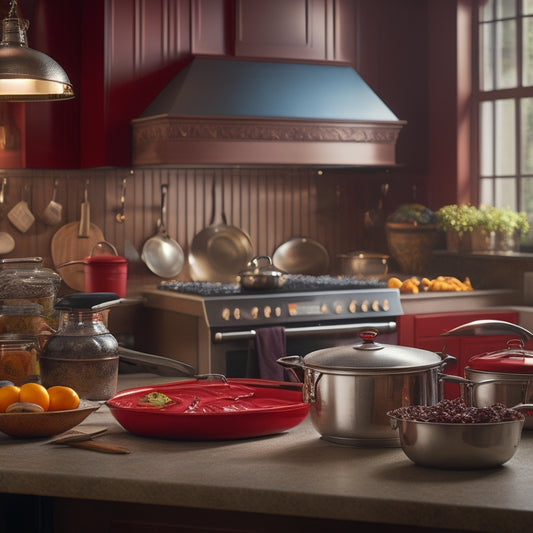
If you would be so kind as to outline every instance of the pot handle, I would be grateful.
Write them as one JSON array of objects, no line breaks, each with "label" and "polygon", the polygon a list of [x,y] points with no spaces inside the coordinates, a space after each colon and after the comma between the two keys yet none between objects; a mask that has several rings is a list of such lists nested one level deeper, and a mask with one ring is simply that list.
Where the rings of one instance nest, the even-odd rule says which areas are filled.
[{"label": "pot handle", "polygon": [[57,265],[56,268],[57,269],[68,266],[78,264],[84,264],[84,261],[82,260],[73,260],[65,262],[64,262]]},{"label": "pot handle", "polygon": [[94,256],[94,253],[96,249],[103,246],[107,246],[112,252],[112,255],[118,256],[118,252],[116,247],[111,243],[107,241],[99,241],[92,248],[90,256]]},{"label": "pot handle", "polygon": [[305,369],[305,365],[302,356],[284,356],[286,357],[279,358],[276,362],[282,366],[288,368],[298,368]]},{"label": "pot handle", "polygon": [[[195,376],[195,371],[193,367],[185,363],[169,358],[137,351],[126,348],[122,346],[119,346],[118,353],[121,359],[134,363],[139,363],[154,367],[156,371],[162,369],[177,371],[181,375],[192,377],[201,377],[199,376]],[[207,379],[203,375],[202,379]]]},{"label": "pot handle", "polygon": [[443,336],[447,336],[478,335],[483,336],[504,335],[515,334],[519,336],[525,344],[529,340],[533,339],[533,333],[522,327],[509,322],[497,320],[477,320],[459,326],[441,334]]}]

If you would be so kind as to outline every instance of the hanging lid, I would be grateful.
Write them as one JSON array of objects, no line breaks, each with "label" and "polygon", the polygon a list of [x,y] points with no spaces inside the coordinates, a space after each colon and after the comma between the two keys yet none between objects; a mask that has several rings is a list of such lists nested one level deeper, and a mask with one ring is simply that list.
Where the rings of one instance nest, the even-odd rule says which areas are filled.
[{"label": "hanging lid", "polygon": [[420,349],[402,346],[388,345],[375,343],[374,339],[379,332],[374,329],[363,330],[359,335],[364,342],[350,346],[340,346],[314,351],[305,356],[304,360],[305,366],[316,369],[325,370],[359,371],[366,372],[385,371],[416,370],[438,366],[443,362],[443,358],[436,353]]}]

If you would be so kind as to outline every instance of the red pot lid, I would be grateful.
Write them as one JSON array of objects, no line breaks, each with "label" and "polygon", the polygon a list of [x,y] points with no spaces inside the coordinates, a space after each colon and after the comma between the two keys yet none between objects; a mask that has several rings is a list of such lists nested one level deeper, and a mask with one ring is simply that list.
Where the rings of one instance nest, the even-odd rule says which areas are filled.
[{"label": "red pot lid", "polygon": [[84,264],[107,263],[126,263],[127,261],[125,258],[117,255],[105,254],[100,255],[95,255],[84,258]]},{"label": "red pot lid", "polygon": [[524,345],[522,339],[510,339],[507,344],[507,350],[493,352],[476,355],[468,361],[468,368],[479,371],[520,374],[533,374],[533,352],[524,349]]}]

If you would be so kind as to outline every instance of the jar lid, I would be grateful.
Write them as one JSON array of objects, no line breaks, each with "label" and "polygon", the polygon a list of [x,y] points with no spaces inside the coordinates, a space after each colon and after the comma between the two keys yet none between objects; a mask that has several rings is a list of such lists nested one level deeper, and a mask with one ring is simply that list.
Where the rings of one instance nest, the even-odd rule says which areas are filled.
[{"label": "jar lid", "polygon": [[14,299],[55,297],[59,289],[61,282],[61,278],[58,273],[49,268],[42,266],[43,260],[41,257],[30,257],[26,258],[9,258],[0,260],[0,299]]},{"label": "jar lid", "polygon": [[87,257],[83,260],[85,264],[112,264],[125,263],[128,261],[124,257],[116,255],[106,254],[100,255],[95,255]]},{"label": "jar lid", "polygon": [[533,374],[533,353],[524,349],[524,344],[522,340],[514,338],[507,341],[507,349],[480,354],[473,357],[468,361],[467,367],[473,370],[491,372],[521,374]]},{"label": "jar lid", "polygon": [[333,370],[371,372],[392,370],[397,371],[431,368],[440,365],[443,361],[440,355],[436,353],[420,349],[402,346],[386,345],[373,342],[378,331],[374,329],[359,332],[363,343],[350,346],[340,346],[314,351],[304,357],[304,366],[322,370]]},{"label": "jar lid", "polygon": [[98,293],[74,293],[66,295],[60,299],[55,303],[54,308],[60,310],[70,310],[75,309],[90,310],[96,307],[101,311],[107,303],[110,307],[114,303],[118,302],[121,300],[117,294],[109,292],[100,292]]}]

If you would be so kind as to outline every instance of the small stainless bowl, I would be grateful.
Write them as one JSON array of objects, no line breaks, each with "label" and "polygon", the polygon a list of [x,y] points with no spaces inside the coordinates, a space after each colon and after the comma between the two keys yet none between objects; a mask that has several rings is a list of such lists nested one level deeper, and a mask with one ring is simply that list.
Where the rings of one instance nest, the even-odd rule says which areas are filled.
[{"label": "small stainless bowl", "polygon": [[497,467],[510,460],[514,455],[520,442],[524,419],[486,423],[451,423],[429,422],[406,420],[397,418],[388,413],[392,429],[398,429],[401,447],[409,459],[417,465],[443,469],[477,469]]}]

